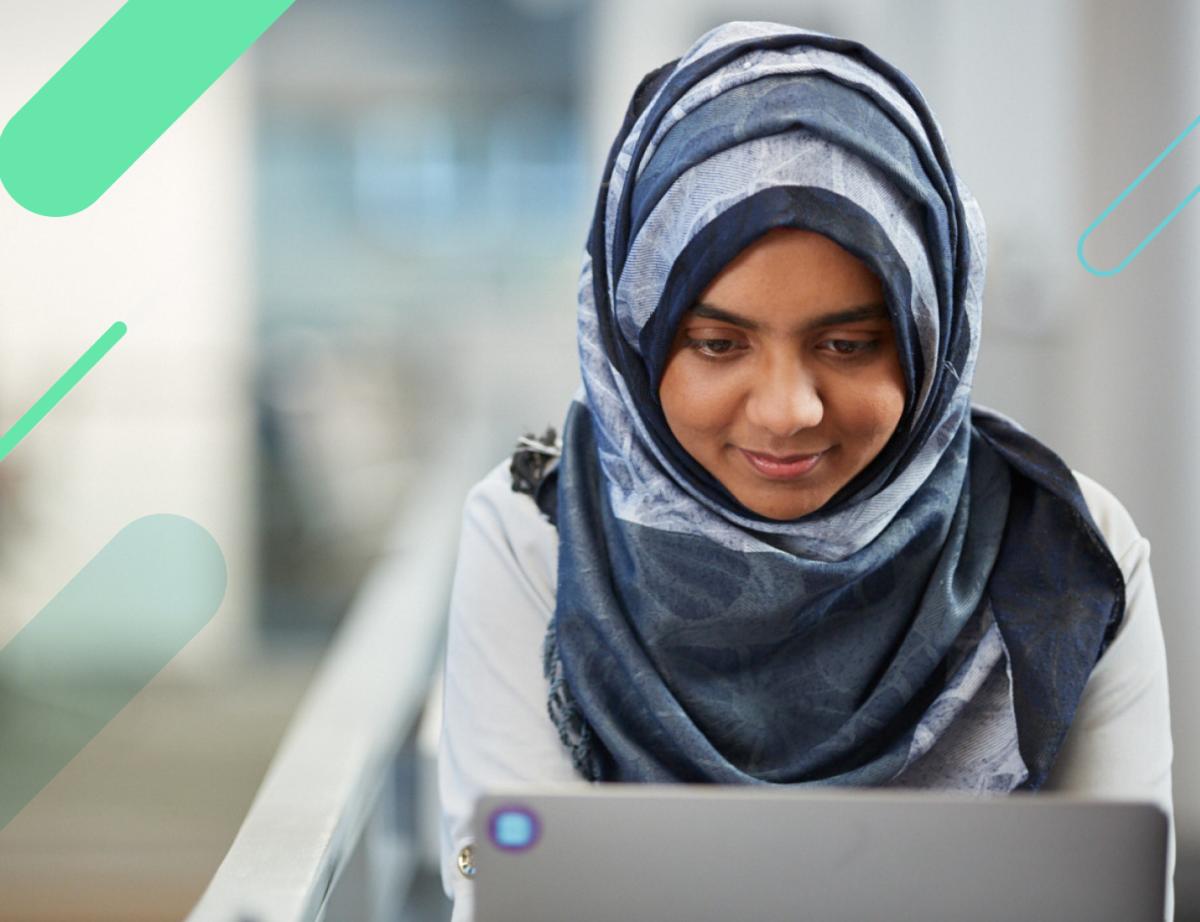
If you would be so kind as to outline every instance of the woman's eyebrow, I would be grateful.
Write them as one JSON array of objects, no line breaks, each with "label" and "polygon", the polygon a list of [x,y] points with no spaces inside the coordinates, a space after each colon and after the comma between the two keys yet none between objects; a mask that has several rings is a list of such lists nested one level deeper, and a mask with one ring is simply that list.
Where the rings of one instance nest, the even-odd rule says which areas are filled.
[{"label": "woman's eyebrow", "polygon": [[[890,319],[886,304],[874,303],[856,306],[816,317],[800,325],[794,332],[805,332],[826,327],[866,320],[881,319]],[[691,313],[697,317],[721,321],[750,330],[758,330],[761,326],[758,322],[710,304],[698,303],[691,309]]]}]

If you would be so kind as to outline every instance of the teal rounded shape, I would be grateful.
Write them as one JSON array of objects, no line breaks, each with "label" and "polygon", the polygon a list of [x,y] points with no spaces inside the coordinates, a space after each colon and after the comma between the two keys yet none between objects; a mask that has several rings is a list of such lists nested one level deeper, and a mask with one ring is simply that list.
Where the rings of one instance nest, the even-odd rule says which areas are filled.
[{"label": "teal rounded shape", "polygon": [[181,651],[214,616],[224,598],[227,582],[226,560],[215,540],[201,525],[182,515],[156,514],[137,519],[120,530],[0,652],[0,830]]},{"label": "teal rounded shape", "polygon": [[1084,245],[1089,237],[1163,161],[1200,123],[1200,117],[1196,117],[1141,173],[1138,177],[1117,196],[1085,230],[1079,238],[1077,246],[1077,258],[1087,271],[1099,277],[1112,277],[1122,272],[1142,250],[1162,232],[1200,191],[1199,184],[1178,203],[1164,219],[1149,233],[1112,269],[1100,269],[1090,264],[1084,254]]}]

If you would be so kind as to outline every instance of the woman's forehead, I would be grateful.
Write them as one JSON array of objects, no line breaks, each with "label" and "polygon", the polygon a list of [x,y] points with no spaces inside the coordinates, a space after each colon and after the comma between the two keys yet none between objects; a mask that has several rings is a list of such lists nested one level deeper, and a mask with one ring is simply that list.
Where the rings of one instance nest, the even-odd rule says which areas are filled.
[{"label": "woman's forehead", "polygon": [[815,232],[788,228],[772,230],[739,253],[714,278],[701,295],[691,315],[736,322],[729,315],[719,319],[716,314],[736,315],[747,328],[764,327],[793,331],[806,330],[822,318],[838,315],[834,322],[884,319],[888,317],[880,280],[864,262],[827,237]]}]

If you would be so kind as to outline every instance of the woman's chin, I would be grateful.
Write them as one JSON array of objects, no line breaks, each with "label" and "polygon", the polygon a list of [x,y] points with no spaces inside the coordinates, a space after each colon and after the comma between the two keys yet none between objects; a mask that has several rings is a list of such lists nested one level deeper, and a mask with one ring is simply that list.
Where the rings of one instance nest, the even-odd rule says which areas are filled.
[{"label": "woman's chin", "polygon": [[754,513],[769,519],[782,522],[797,519],[821,508],[829,499],[823,490],[818,492],[810,488],[800,489],[792,485],[790,489],[786,487],[768,490],[742,491],[742,495],[734,494],[741,504]]}]

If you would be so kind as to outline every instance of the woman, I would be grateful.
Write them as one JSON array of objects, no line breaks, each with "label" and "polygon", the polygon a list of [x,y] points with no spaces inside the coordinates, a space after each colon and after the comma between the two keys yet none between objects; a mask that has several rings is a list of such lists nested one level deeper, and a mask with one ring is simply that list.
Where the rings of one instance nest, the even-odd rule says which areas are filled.
[{"label": "woman", "polygon": [[1117,500],[1007,419],[969,404],[979,336],[985,251],[983,216],[951,166],[934,117],[908,78],[857,43],[771,24],[733,22],[707,33],[683,58],[648,75],[636,93],[605,170],[580,286],[579,343],[584,388],[568,411],[559,459],[538,466],[558,448],[534,444],[494,470],[468,497],[450,618],[440,779],[443,808],[443,878],[460,922],[470,913],[469,811],[480,790],[506,783],[569,780],[924,787],[989,792],[1053,789],[1153,799],[1171,813],[1170,741],[1164,650],[1148,563],[1148,545]]}]

